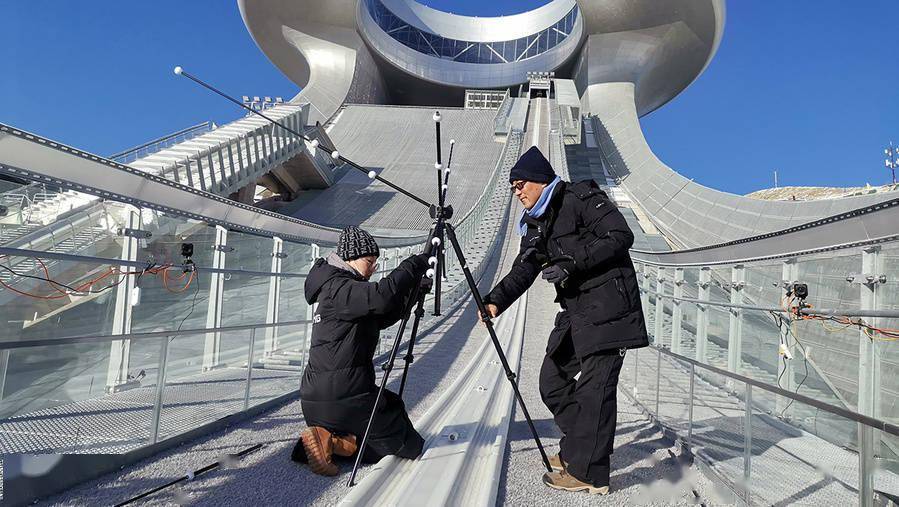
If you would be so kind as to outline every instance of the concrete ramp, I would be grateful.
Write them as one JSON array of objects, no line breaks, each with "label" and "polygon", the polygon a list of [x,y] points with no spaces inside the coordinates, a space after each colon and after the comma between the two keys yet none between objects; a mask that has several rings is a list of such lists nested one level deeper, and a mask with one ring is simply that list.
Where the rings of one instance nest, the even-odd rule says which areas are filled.
[{"label": "concrete ramp", "polygon": [[[425,198],[436,200],[435,143],[434,108],[358,105],[348,105],[328,133],[341,154]],[[400,234],[427,230],[431,223],[426,210],[383,184],[369,180],[365,174],[346,166],[335,173],[335,185],[325,190],[304,192],[299,198],[292,215],[322,225],[340,227],[351,224],[361,226],[373,232]],[[439,108],[443,117],[442,130],[444,165],[448,159],[450,139],[456,139],[448,199],[460,216],[474,205],[496,168],[504,145],[494,141],[494,111]]]}]

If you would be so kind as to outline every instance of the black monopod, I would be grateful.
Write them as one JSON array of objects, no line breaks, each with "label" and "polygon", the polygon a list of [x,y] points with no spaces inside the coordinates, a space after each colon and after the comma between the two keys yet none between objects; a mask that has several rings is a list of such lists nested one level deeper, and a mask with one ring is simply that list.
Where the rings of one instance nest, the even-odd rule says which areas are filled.
[{"label": "black monopod", "polygon": [[[325,149],[331,149],[331,156],[364,173],[371,179],[379,181],[400,193],[429,208],[431,216],[436,222],[435,230],[429,242],[428,248],[433,251],[442,247],[443,242],[438,234],[445,232],[453,248],[470,290],[506,375],[513,389],[517,401],[526,419],[547,471],[552,471],[548,458],[518,387],[515,373],[511,370],[495,331],[492,319],[487,311],[480,292],[467,264],[453,227],[447,220],[452,219],[452,207],[443,207],[443,198],[446,190],[438,186],[439,204],[435,205],[378,175],[375,171],[370,171],[341,155],[333,148],[321,147]],[[179,66],[174,69],[175,74],[189,79],[235,104],[304,140],[316,146],[319,142],[295,130],[238,101],[185,71]],[[364,447],[364,442],[359,447],[356,465],[347,486],[352,486]],[[399,348],[399,339],[401,335],[399,331],[391,354],[389,364],[395,359]],[[411,302],[420,299],[420,283],[416,288],[407,311],[411,311]],[[389,372],[385,371],[378,397],[383,391]],[[435,282],[441,278],[436,268],[428,271],[434,274]],[[377,408],[377,402],[368,423],[369,429]],[[401,329],[408,317],[401,324]],[[438,182],[443,183],[442,178]]]}]

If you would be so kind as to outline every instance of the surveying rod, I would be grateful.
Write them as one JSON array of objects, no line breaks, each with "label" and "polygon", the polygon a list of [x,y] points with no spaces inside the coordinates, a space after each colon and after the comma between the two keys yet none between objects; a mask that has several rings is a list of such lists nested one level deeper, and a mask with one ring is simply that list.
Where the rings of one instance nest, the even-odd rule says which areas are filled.
[{"label": "surveying rod", "polygon": [[[442,162],[441,123],[442,117],[439,111],[434,113],[433,118],[435,125],[436,153],[436,159],[435,168],[437,172],[437,189],[438,205],[441,211],[445,208],[445,193],[443,192],[444,180]],[[443,227],[437,227],[435,222],[435,227],[436,237],[440,239],[441,243],[437,248],[435,255],[437,261],[437,265],[433,266],[436,274],[434,278],[434,305],[433,316],[441,316],[441,310],[442,278],[441,274],[443,265]],[[439,221],[441,218],[435,212],[432,217]]]}]

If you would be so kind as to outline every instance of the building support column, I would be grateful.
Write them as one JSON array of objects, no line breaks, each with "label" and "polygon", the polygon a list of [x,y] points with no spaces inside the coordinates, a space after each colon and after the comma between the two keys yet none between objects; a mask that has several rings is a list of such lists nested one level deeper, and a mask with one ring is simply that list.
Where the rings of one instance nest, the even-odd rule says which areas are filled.
[{"label": "building support column", "polygon": [[[126,277],[116,288],[115,303],[111,335],[127,335],[131,333],[133,299],[136,277],[121,275]],[[127,383],[130,357],[130,340],[124,339],[111,342],[110,355],[107,373],[106,392],[115,392],[121,386]],[[137,260],[139,244],[139,240],[132,231],[138,231],[141,225],[140,210],[128,205],[127,212],[126,228],[122,231],[123,242],[120,260],[133,262]],[[124,273],[130,271],[130,266],[119,266],[120,271]]]},{"label": "building support column", "polygon": [[[281,276],[271,276],[269,286],[266,315],[266,324],[277,324],[279,321],[279,313],[281,286]],[[274,236],[273,243],[272,258],[270,272],[277,274],[281,274],[284,255],[283,250],[283,239]],[[274,327],[270,327],[265,329],[265,336],[264,357],[268,357],[278,350],[278,329]]]},{"label": "building support column", "polygon": [[[220,328],[222,323],[224,284],[224,274],[216,272],[209,275],[210,281],[208,306],[207,311],[206,328]],[[207,332],[205,338],[202,371],[209,371],[220,366],[221,332]],[[229,250],[227,243],[227,229],[221,226],[215,226],[215,240],[212,264],[213,269],[225,269],[226,261],[226,254]],[[201,282],[198,278],[195,283]]]}]

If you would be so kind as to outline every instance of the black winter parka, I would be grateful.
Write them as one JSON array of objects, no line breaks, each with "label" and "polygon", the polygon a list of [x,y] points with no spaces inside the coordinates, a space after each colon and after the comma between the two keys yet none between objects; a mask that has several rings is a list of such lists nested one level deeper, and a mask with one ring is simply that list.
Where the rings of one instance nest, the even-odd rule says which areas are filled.
[{"label": "black winter parka", "polygon": [[[392,272],[378,282],[368,282],[353,271],[332,265],[325,259],[318,259],[308,274],[305,284],[305,296],[309,304],[319,303],[314,315],[309,357],[302,380],[300,392],[307,424],[324,426],[331,430],[361,435],[371,411],[378,388],[375,382],[375,372],[372,360],[376,350],[380,332],[399,320],[415,286],[419,283],[428,266],[425,256],[417,255],[406,259]],[[405,430],[401,427],[385,428],[388,432],[395,431],[400,442],[405,438],[403,432],[409,433],[411,426]],[[405,413],[378,417],[385,424],[393,415],[398,421],[405,418]],[[397,407],[402,412],[402,402]]]},{"label": "black winter parka", "polygon": [[[572,261],[575,268],[563,286],[556,284],[556,302],[560,303],[570,319],[572,339],[579,358],[603,350],[646,347],[648,340],[635,271],[629,254],[634,238],[629,226],[615,205],[593,180],[574,183],[561,182],[556,186],[548,209],[540,219],[526,218],[527,231],[521,241],[519,254],[511,270],[485,298],[485,302],[495,304],[502,313],[531,286],[544,267],[558,260]],[[563,334],[554,332],[546,351],[551,354]],[[560,314],[556,324],[566,319]]]}]

